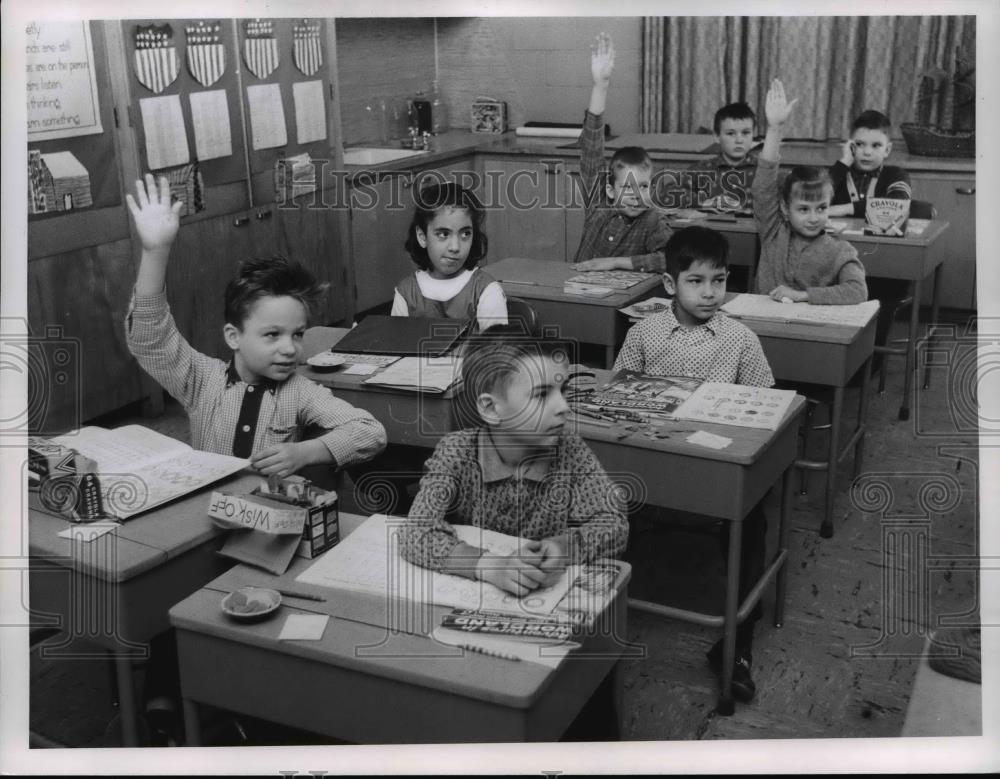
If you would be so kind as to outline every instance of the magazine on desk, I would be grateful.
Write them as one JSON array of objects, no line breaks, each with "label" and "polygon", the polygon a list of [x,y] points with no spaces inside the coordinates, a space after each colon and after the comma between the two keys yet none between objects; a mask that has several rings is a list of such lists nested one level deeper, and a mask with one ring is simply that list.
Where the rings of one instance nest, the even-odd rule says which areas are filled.
[{"label": "magazine on desk", "polygon": [[121,520],[125,520],[204,487],[247,467],[248,460],[197,450],[182,442],[139,425],[130,425],[113,429],[88,426],[71,433],[49,439],[54,443],[75,450],[96,463],[105,514]]},{"label": "magazine on desk", "polygon": [[577,402],[576,409],[588,414],[613,420],[622,419],[635,421],[660,419],[685,420],[776,430],[796,395],[794,391],[704,381],[690,377],[664,376],[649,376],[621,370],[603,387]]}]

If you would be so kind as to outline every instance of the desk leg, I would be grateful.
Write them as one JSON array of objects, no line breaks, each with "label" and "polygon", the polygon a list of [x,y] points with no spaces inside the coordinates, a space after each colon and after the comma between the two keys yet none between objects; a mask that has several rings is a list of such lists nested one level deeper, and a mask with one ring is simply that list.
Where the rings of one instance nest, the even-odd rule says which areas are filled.
[{"label": "desk leg", "polygon": [[853,477],[858,478],[863,460],[866,433],[872,358],[870,355],[862,367],[862,379],[858,409],[857,432],[857,440],[855,446],[853,470]]},{"label": "desk leg", "polygon": [[728,552],[723,647],[722,687],[716,710],[718,714],[725,716],[733,715],[735,709],[732,691],[732,676],[735,657],[735,645],[739,599],[740,564],[742,537],[742,522],[733,521],[729,523],[729,547]]},{"label": "desk leg", "polygon": [[786,552],[785,559],[778,571],[775,580],[775,603],[774,624],[776,628],[782,627],[784,610],[787,579],[788,563],[787,551],[788,547],[788,521],[791,505],[793,487],[792,486],[792,473],[794,466],[790,466],[782,475],[781,500],[779,514],[778,553]]},{"label": "desk leg", "polygon": [[614,345],[606,345],[605,365],[606,369],[610,369],[613,367],[615,359],[615,352],[616,350]]},{"label": "desk leg", "polygon": [[915,368],[915,355],[916,343],[919,325],[919,309],[922,290],[922,280],[916,279],[913,285],[913,301],[910,312],[909,333],[906,346],[905,359],[904,385],[902,403],[898,413],[898,419],[904,421],[909,419],[910,411],[910,396],[912,388],[912,381]]},{"label": "desk leg", "polygon": [[123,747],[140,747],[139,738],[138,707],[135,694],[132,661],[125,653],[118,653],[114,658],[119,701],[120,705],[119,712],[121,726]]},{"label": "desk leg", "polygon": [[184,722],[185,742],[185,746],[201,746],[200,731],[200,719],[198,705],[196,702],[187,698],[182,698],[182,706]]},{"label": "desk leg", "polygon": [[839,441],[843,412],[843,406],[844,388],[839,386],[834,389],[833,405],[831,411],[831,422],[824,505],[824,515],[820,530],[821,537],[829,538],[833,536],[833,523],[832,518],[835,493],[837,469],[839,458]]},{"label": "desk leg", "polygon": [[[943,264],[939,264],[934,270],[933,279],[931,319],[929,327],[926,347],[930,345],[938,322],[939,310],[939,298],[941,282],[941,275],[943,268]],[[930,363],[926,359],[925,353],[925,367],[922,388],[926,390],[930,388]]]}]

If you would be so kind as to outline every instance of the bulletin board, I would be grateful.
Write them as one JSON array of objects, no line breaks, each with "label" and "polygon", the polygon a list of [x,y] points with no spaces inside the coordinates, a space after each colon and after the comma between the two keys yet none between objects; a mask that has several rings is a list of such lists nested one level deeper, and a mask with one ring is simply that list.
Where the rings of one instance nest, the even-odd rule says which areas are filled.
[{"label": "bulletin board", "polygon": [[[244,53],[243,70],[243,99],[247,117],[247,136],[249,140],[249,158],[255,204],[275,201],[273,174],[277,161],[307,152],[313,160],[333,160],[329,115],[331,93],[325,19],[239,19],[240,50]],[[281,113],[284,119],[285,145],[255,147],[254,133],[260,131],[254,129],[256,110],[262,103],[274,106],[275,89],[280,97]],[[300,125],[304,107],[313,122],[304,142],[299,141]],[[330,163],[318,171],[332,171]],[[266,120],[262,127],[266,132],[269,128]],[[266,56],[272,51],[277,55],[272,58]]]},{"label": "bulletin board", "polygon": [[[206,187],[246,180],[246,174],[237,71],[238,66],[234,19],[132,19],[122,21],[130,95],[130,117],[136,131],[141,166],[144,171],[155,171],[197,161]],[[196,132],[196,119],[199,127],[214,134],[214,143],[207,143],[205,135]],[[199,143],[210,150],[207,158],[199,157]],[[187,149],[185,162],[179,162],[184,145]],[[168,160],[170,164],[160,165],[156,160]],[[175,129],[181,137],[172,136]]]},{"label": "bulletin board", "polygon": [[[40,21],[29,23],[26,38],[28,48],[37,47],[39,52],[28,52],[27,64],[57,64],[54,77],[36,81],[38,87],[28,89],[29,115],[40,119],[46,109],[52,118],[80,115],[82,127],[65,122],[58,128],[35,126],[41,133],[28,131],[28,151],[48,155],[69,152],[88,174],[91,204],[85,210],[122,206],[120,176],[113,135],[114,115],[104,33],[99,22],[56,22]],[[35,213],[28,207],[29,222],[46,221],[71,213],[57,210]],[[38,103],[60,100],[58,110],[53,103],[31,110],[32,97]],[[63,88],[87,92],[68,97],[63,94]],[[46,83],[59,81],[59,87],[44,88]],[[71,62],[76,64],[70,80],[68,69]],[[43,46],[54,46],[56,51],[42,51]],[[61,61],[67,64],[67,70],[59,70]],[[59,50],[69,40],[71,48]]]}]

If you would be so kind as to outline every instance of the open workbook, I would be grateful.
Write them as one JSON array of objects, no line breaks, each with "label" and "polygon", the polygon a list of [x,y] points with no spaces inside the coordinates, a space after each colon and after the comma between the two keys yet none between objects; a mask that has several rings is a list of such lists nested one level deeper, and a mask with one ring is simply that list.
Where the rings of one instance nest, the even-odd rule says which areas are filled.
[{"label": "open workbook", "polygon": [[131,425],[113,429],[88,426],[62,436],[54,437],[49,441],[78,452],[96,463],[105,513],[118,519],[126,519],[208,485],[245,468],[248,460],[193,449],[189,445],[139,425]]}]

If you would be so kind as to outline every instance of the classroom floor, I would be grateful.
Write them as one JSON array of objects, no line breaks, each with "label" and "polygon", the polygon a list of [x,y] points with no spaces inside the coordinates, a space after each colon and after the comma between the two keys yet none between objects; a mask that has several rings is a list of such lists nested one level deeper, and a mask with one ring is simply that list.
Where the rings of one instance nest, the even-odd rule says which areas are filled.
[{"label": "classroom floor", "polygon": [[[857,489],[851,490],[851,460],[841,463],[833,539],[818,536],[823,476],[810,474],[808,495],[794,497],[791,521],[789,575],[784,627],[775,630],[770,620],[774,597],[765,596],[765,618],[758,624],[752,671],[759,692],[752,704],[738,704],[734,716],[716,715],[716,683],[703,654],[718,636],[717,631],[632,611],[628,618],[628,639],[642,654],[625,662],[626,740],[765,739],[899,736],[927,630],[944,615],[965,613],[976,608],[978,581],[961,563],[978,552],[977,435],[964,428],[956,408],[975,408],[974,388],[959,371],[963,340],[946,340],[935,348],[949,352],[951,368],[935,369],[930,390],[918,390],[910,421],[897,421],[903,370],[902,357],[889,359],[887,391],[880,397],[872,386],[867,451]],[[43,659],[38,649],[42,642],[34,644],[31,661],[30,726],[33,746],[111,746],[120,744],[107,661]],[[721,562],[716,534],[688,525],[666,525],[642,517],[633,522],[628,556],[634,567],[629,593],[694,608],[721,602]],[[328,743],[298,731],[266,729],[259,723],[220,715],[208,722],[207,744],[276,743]],[[129,418],[180,438],[187,437],[187,421],[176,405],[157,419]],[[778,504],[773,490],[767,505],[772,543]],[[851,389],[844,407],[854,412],[858,390]],[[965,334],[965,319],[954,319],[957,335]],[[824,432],[815,432],[812,446],[824,446]],[[902,322],[897,322],[894,336],[906,333]]]}]

